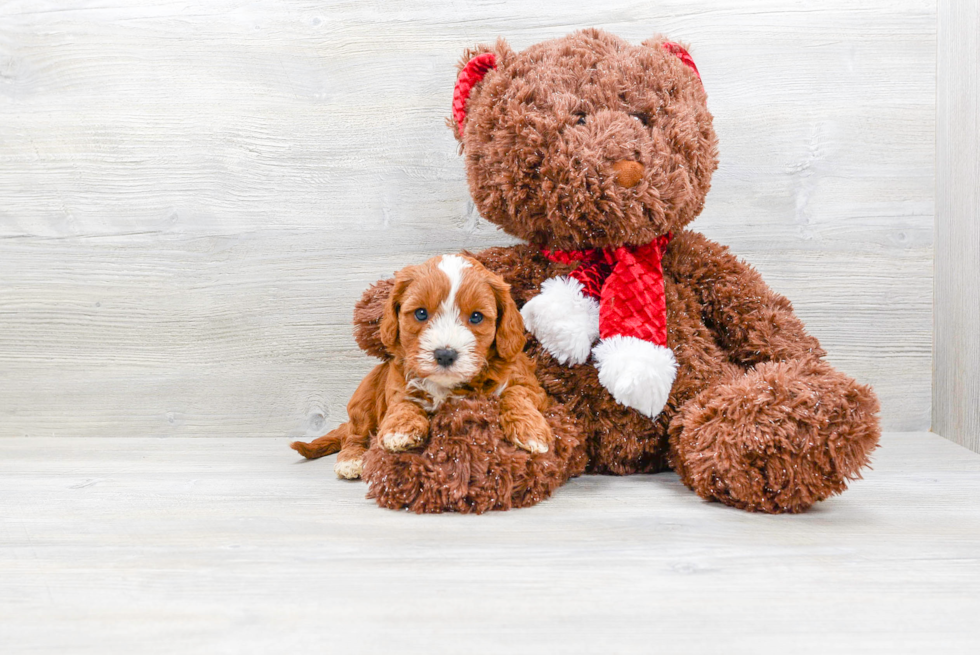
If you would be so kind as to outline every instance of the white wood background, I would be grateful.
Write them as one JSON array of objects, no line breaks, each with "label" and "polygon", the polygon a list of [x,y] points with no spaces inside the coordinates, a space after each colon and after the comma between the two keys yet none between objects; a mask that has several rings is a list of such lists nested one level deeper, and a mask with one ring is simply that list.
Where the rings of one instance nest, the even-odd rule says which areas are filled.
[{"label": "white wood background", "polygon": [[976,0],[953,0],[940,4],[937,95],[937,169],[935,299],[935,328],[933,408],[933,430],[980,453],[980,3]]},{"label": "white wood background", "polygon": [[878,388],[887,429],[928,429],[930,418],[935,115],[936,13],[935,2],[635,1],[567,0],[561,3],[418,0],[329,2],[269,1],[24,0],[0,2],[0,434],[15,436],[210,436],[315,435],[342,419],[347,398],[371,362],[356,349],[348,325],[352,304],[368,282],[435,253],[509,242],[473,212],[454,140],[442,123],[449,110],[455,63],[465,47],[504,35],[516,49],[593,24],[637,42],[659,31],[692,43],[720,135],[722,162],[698,227],[754,263],[776,289],[788,296],[839,367]]}]

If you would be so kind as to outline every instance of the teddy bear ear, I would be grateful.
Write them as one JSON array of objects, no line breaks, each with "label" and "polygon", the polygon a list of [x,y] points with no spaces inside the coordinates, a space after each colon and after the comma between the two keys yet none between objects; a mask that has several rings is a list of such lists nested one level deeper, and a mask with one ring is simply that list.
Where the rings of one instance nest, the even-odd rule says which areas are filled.
[{"label": "teddy bear ear", "polygon": [[689,53],[686,45],[676,42],[670,41],[661,36],[643,42],[643,45],[650,47],[658,47],[678,57],[685,65],[691,69],[702,83],[701,77],[697,67],[693,59]]},{"label": "teddy bear ear", "polygon": [[457,139],[462,140],[470,95],[474,88],[483,81],[484,77],[491,71],[497,69],[505,58],[511,54],[510,48],[503,39],[499,39],[493,47],[482,45],[466,51],[458,66],[459,70],[453,94],[451,119],[448,121]]}]

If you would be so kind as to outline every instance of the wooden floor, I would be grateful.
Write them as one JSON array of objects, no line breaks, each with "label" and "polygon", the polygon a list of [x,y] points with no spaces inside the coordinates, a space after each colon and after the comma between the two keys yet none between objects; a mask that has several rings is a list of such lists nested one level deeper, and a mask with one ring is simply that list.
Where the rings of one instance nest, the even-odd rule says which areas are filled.
[{"label": "wooden floor", "polygon": [[334,479],[331,459],[301,463],[283,439],[0,439],[0,650],[4,653],[298,653],[306,652],[453,653],[621,653],[625,652],[750,653],[980,653],[980,457],[933,434],[887,434],[867,476],[843,495],[799,516],[757,516],[699,500],[669,474],[625,478],[583,477],[562,488],[553,499],[534,508],[480,516],[416,515],[379,509],[364,498],[365,486]]}]

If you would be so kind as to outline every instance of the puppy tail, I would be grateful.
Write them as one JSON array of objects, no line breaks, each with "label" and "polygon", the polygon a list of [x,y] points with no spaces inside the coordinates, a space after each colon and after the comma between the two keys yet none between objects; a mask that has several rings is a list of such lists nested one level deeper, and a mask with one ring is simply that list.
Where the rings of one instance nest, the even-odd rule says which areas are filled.
[{"label": "puppy tail", "polygon": [[315,459],[336,453],[340,451],[349,433],[349,424],[345,423],[323,436],[319,437],[308,443],[297,441],[290,444],[290,447],[298,452],[307,459]]}]

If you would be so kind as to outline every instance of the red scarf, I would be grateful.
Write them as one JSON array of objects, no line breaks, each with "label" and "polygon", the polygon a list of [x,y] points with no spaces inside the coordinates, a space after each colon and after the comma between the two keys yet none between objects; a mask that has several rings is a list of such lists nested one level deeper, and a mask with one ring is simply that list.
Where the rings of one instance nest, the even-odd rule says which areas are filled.
[{"label": "red scarf", "polygon": [[600,305],[600,339],[618,335],[634,337],[667,348],[666,307],[662,259],[672,235],[668,233],[643,246],[569,251],[540,250],[551,261],[566,264],[581,262],[569,275],[581,283],[587,295],[598,300]]}]

